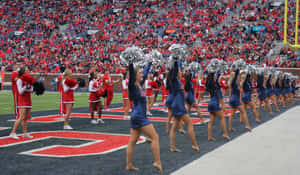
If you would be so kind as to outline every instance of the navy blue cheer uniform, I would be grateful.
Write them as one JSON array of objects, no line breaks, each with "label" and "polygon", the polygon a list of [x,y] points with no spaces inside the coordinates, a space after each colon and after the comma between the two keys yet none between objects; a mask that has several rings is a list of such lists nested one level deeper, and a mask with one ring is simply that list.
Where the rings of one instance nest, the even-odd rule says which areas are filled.
[{"label": "navy blue cheer uniform", "polygon": [[276,96],[281,95],[280,90],[281,92],[280,88],[281,90],[279,78],[278,77],[274,86],[273,85],[274,91],[274,92]]},{"label": "navy blue cheer uniform", "polygon": [[269,97],[273,96],[273,89],[271,83],[271,79],[272,75],[269,75],[268,79],[266,83],[266,93],[267,97]]},{"label": "navy blue cheer uniform", "polygon": [[218,87],[214,81],[210,81],[208,80],[207,82],[206,91],[208,91],[210,95],[210,102],[208,104],[208,111],[211,112],[216,112],[221,110],[221,108],[219,104],[219,99],[217,95],[218,91],[219,91]]},{"label": "navy blue cheer uniform", "polygon": [[283,81],[283,85],[282,94],[285,95],[290,93],[289,90],[290,92],[289,88],[290,90],[289,79],[285,78]]},{"label": "navy blue cheer uniform", "polygon": [[248,74],[247,73],[246,78],[242,85],[243,90],[242,101],[245,103],[251,102],[252,101],[251,96],[253,90],[252,85],[252,83],[250,77],[252,75]]},{"label": "navy blue cheer uniform", "polygon": [[184,104],[184,85],[177,79],[178,71],[178,63],[179,62],[175,61],[173,69],[174,69],[172,75],[172,94],[174,97],[171,107],[172,109],[172,116],[176,116],[174,117],[181,116],[187,114],[187,111]]},{"label": "navy blue cheer uniform", "polygon": [[185,101],[186,103],[191,105],[192,104],[196,102],[196,101],[194,97],[194,91],[193,86],[191,73],[188,77],[188,79],[186,79],[185,86],[185,91],[187,92],[186,94]]},{"label": "navy blue cheer uniform", "polygon": [[167,98],[165,103],[166,107],[171,108],[172,103],[174,98],[172,91],[172,87],[168,87],[169,94]]},{"label": "navy blue cheer uniform", "polygon": [[238,69],[235,73],[234,77],[231,83],[231,97],[229,103],[231,107],[237,107],[241,105],[240,98],[240,90],[237,83],[236,82],[239,72],[239,71]]},{"label": "navy blue cheer uniform", "polygon": [[[135,85],[135,77],[133,64],[130,64],[129,67],[129,83],[128,87],[129,91],[129,96],[130,98],[133,102],[131,117],[130,124],[132,129],[133,128],[137,128],[145,126],[149,124],[150,124],[150,122],[147,117],[146,114],[146,107],[147,103],[146,98],[146,94],[145,90]],[[150,64],[149,62],[143,73],[143,80],[140,82],[141,86],[144,84],[145,80],[151,66],[151,62]]]},{"label": "navy blue cheer uniform", "polygon": [[264,75],[258,75],[257,84],[257,89],[259,96],[258,95],[259,100],[263,101],[264,100],[266,99],[266,94],[264,86]]}]

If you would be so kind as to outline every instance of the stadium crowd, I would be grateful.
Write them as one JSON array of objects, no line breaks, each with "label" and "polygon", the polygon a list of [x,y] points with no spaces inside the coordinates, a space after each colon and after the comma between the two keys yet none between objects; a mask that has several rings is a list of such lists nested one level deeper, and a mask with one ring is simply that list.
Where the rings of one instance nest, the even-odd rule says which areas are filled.
[{"label": "stadium crowd", "polygon": [[[12,71],[14,62],[20,61],[28,64],[32,72],[57,73],[61,65],[65,65],[78,73],[88,73],[92,65],[96,65],[101,73],[108,67],[113,73],[119,73],[124,70],[118,58],[120,54],[125,48],[134,44],[146,50],[158,49],[166,58],[171,54],[167,49],[172,44],[177,43],[186,44],[190,54],[189,60],[200,60],[202,65],[206,65],[210,59],[215,58],[223,59],[230,63],[238,58],[243,58],[249,63],[265,63],[280,67],[299,67],[300,63],[295,52],[285,48],[281,51],[287,59],[271,58],[270,51],[275,47],[276,42],[283,39],[283,6],[273,6],[267,1],[226,0],[220,1],[213,0],[193,1],[170,1],[166,0],[160,1],[109,1],[75,0],[52,1],[48,0],[28,1],[20,0],[6,1],[0,3],[0,48],[1,65],[8,71]],[[240,10],[237,15],[233,15],[238,7]]]}]

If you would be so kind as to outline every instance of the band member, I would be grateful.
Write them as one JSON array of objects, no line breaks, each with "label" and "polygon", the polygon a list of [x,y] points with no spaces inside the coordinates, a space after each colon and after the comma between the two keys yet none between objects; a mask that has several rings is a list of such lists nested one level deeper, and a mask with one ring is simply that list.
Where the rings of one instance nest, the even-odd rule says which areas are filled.
[{"label": "band member", "polygon": [[134,167],[132,163],[132,158],[134,147],[140,136],[143,131],[152,141],[151,146],[154,157],[154,161],[153,166],[159,170],[162,174],[162,167],[160,158],[159,137],[155,130],[153,126],[148,119],[146,113],[146,104],[147,106],[146,97],[146,91],[142,88],[151,65],[151,60],[147,66],[143,73],[138,68],[134,68],[132,62],[129,66],[129,87],[128,85],[129,92],[129,96],[130,100],[132,100],[134,104],[133,104],[130,122],[131,127],[130,132],[130,138],[127,149],[126,170],[132,170],[136,171],[139,168]]},{"label": "band member", "polygon": [[16,135],[16,131],[20,124],[22,124],[23,130],[23,138],[32,138],[34,137],[27,133],[27,120],[30,119],[30,112],[32,107],[31,94],[33,91],[33,87],[34,81],[33,77],[29,74],[29,69],[26,67],[20,67],[18,74],[18,78],[16,82],[17,90],[17,106],[19,113],[19,114],[18,118],[14,124],[13,129],[10,135],[11,138],[18,139],[20,138]]}]

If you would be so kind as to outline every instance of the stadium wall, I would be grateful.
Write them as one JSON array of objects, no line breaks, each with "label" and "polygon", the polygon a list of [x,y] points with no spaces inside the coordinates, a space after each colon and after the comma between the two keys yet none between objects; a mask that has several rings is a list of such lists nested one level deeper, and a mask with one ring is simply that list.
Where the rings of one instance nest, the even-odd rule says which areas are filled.
[{"label": "stadium wall", "polygon": [[[51,73],[43,75],[42,75],[38,73],[32,73],[32,74],[36,80],[39,80],[40,78],[44,78],[44,83],[46,90],[53,90],[55,89],[52,83],[50,83],[54,81],[53,80],[59,76],[59,74]],[[85,87],[81,88],[81,90],[85,91],[88,87],[88,74],[81,74],[73,73],[72,75],[72,79],[73,77],[76,81],[79,78],[81,78],[85,80]],[[11,89],[11,72],[6,72],[4,78],[4,84],[3,89]],[[114,91],[122,91],[122,87],[121,82],[122,81],[115,83],[113,87],[114,89]],[[117,80],[121,78],[123,76],[120,74],[112,74],[112,76],[113,80]]]}]

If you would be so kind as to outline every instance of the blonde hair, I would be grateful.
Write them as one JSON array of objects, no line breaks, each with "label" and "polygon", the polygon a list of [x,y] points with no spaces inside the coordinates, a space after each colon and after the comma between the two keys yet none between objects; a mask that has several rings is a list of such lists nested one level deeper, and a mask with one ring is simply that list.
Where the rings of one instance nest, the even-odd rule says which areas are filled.
[{"label": "blonde hair", "polygon": [[241,88],[246,79],[246,75],[247,76],[245,72],[241,73],[240,78],[241,80],[240,83]]},{"label": "blonde hair", "polygon": [[69,77],[72,73],[73,72],[69,69],[66,69],[63,74],[63,76],[64,78]]},{"label": "blonde hair", "polygon": [[229,87],[231,88],[232,81],[235,75],[235,72],[231,72],[229,78]]}]

